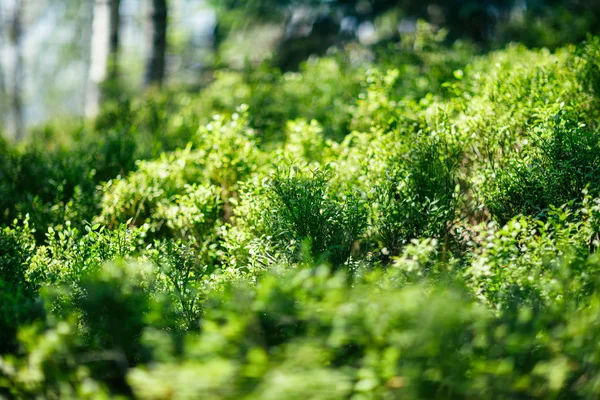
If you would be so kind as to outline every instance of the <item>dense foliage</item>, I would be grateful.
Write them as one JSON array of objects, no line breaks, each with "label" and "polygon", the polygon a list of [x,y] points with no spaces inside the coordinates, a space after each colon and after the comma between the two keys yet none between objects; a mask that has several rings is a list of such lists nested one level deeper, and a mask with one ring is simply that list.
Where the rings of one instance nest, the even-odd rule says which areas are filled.
[{"label": "dense foliage", "polygon": [[221,72],[210,86],[198,94],[176,92],[150,93],[131,102],[109,105],[93,123],[50,126],[33,131],[27,144],[0,144],[0,355],[0,398],[82,398],[197,399],[592,398],[600,397],[600,260],[596,251],[600,243],[600,39],[551,51],[512,46],[486,55],[473,55],[467,45],[442,46],[444,34],[421,22],[417,33],[379,55],[351,45],[336,54],[306,62],[298,72],[284,74],[271,66],[244,72]]}]

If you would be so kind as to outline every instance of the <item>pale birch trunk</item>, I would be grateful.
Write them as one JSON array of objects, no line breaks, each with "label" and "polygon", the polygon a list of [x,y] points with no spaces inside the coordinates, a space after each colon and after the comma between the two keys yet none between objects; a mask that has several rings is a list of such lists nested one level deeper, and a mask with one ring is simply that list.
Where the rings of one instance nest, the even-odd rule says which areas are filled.
[{"label": "pale birch trunk", "polygon": [[119,12],[120,0],[95,0],[93,15],[89,78],[86,103],[86,116],[93,117],[98,113],[103,97],[103,84],[108,80],[112,80],[116,79],[118,71],[119,29]]},{"label": "pale birch trunk", "polygon": [[15,0],[12,19],[10,29],[10,36],[14,52],[14,62],[12,74],[13,85],[12,86],[12,97],[11,102],[15,136],[16,141],[23,140],[25,133],[25,126],[23,114],[23,101],[22,97],[23,93],[24,69],[22,46],[23,33],[22,30],[23,0]]},{"label": "pale birch trunk", "polygon": [[[0,58],[0,129],[1,131],[6,122],[5,120],[7,112],[6,102],[7,94],[7,90],[5,80],[5,72],[3,63]],[[0,54],[4,49],[4,36],[5,34],[4,29],[5,23],[2,5],[0,3]]]}]

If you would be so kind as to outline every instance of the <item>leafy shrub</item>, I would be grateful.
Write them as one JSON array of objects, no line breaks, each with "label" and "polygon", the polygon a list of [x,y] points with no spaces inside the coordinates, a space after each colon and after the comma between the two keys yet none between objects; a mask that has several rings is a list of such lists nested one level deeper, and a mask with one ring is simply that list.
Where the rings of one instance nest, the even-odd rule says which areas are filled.
[{"label": "leafy shrub", "polygon": [[[419,288],[404,289],[390,288],[386,291],[372,291],[365,286],[347,287],[344,275],[329,276],[326,269],[313,272],[305,270],[265,276],[254,290],[242,287],[221,294],[222,298],[212,297],[201,336],[188,342],[186,354],[194,352],[203,358],[202,362],[188,356],[146,369],[139,368],[131,372],[130,380],[137,393],[145,399],[171,392],[182,397],[208,396],[215,398],[234,398],[241,395],[250,398],[298,398],[305,396],[322,399],[359,395],[430,397],[441,391],[449,395],[463,395],[469,391],[466,373],[472,348],[465,346],[457,354],[454,350],[475,330],[477,319],[483,324],[487,316],[482,309],[468,305],[460,294],[443,291],[427,294]],[[182,384],[185,376],[205,371],[211,379],[202,379],[191,386]],[[462,309],[462,318],[453,310]]]},{"label": "leafy shrub", "polygon": [[216,185],[223,189],[223,196],[227,199],[229,195],[235,194],[237,183],[246,179],[260,166],[261,155],[254,137],[254,132],[248,124],[247,106],[241,105],[238,113],[234,113],[229,119],[217,114],[210,123],[200,129],[197,135],[198,146],[206,152],[206,158],[205,162],[208,178]]},{"label": "leafy shrub", "polygon": [[93,177],[94,173],[84,159],[77,154],[66,151],[45,151],[35,148],[28,148],[24,151],[10,151],[2,156],[4,161],[0,167],[2,197],[0,205],[3,211],[1,220],[5,223],[9,223],[15,218],[24,218],[28,214],[31,225],[36,228],[35,235],[37,240],[41,241],[45,232],[49,226],[61,224],[66,220],[72,220],[74,224],[92,217],[96,211],[94,182]]},{"label": "leafy shrub", "polygon": [[315,120],[308,122],[303,120],[288,121],[287,128],[288,137],[283,148],[283,152],[288,159],[310,163],[314,163],[321,164],[326,159],[328,150],[328,144],[323,135],[323,129],[319,123]]},{"label": "leafy shrub", "polygon": [[149,266],[132,263],[107,263],[101,268],[84,277],[80,284],[85,295],[80,297],[75,305],[81,312],[83,327],[82,332],[88,352],[102,351],[106,352],[111,356],[93,365],[92,370],[97,379],[105,381],[118,391],[127,391],[124,375],[128,367],[142,361],[146,358],[139,340],[151,310],[152,270]]},{"label": "leafy shrub", "polygon": [[[113,394],[131,394],[124,375],[130,367],[146,359],[139,337],[144,326],[153,319],[152,312],[157,303],[148,295],[153,291],[152,269],[147,264],[114,262],[105,264],[80,279],[81,290],[85,295],[76,297],[70,309],[64,311],[62,320],[54,325],[52,317],[47,331],[33,327],[23,331],[20,337],[27,351],[27,358],[10,361],[1,365],[5,377],[0,387],[6,387],[18,397],[50,396],[55,397],[72,396],[90,398],[107,393],[109,387]],[[70,287],[55,287],[44,295],[50,305],[62,291],[70,292]]]},{"label": "leafy shrub", "polygon": [[375,188],[374,199],[376,203],[375,230],[378,239],[382,242],[385,249],[395,255],[400,248],[411,240],[426,237],[448,240],[457,212],[458,195],[457,191],[457,150],[451,148],[445,139],[432,135],[428,137],[417,138],[406,154],[391,154],[382,183]]},{"label": "leafy shrub", "polygon": [[519,307],[527,304],[533,308],[546,307],[553,303],[562,303],[569,297],[574,295],[586,297],[595,285],[592,271],[596,268],[594,258],[588,259],[591,233],[589,227],[576,222],[566,222],[571,217],[568,212],[553,211],[547,222],[524,217],[516,218],[500,229],[482,232],[483,239],[480,252],[473,260],[466,272],[476,293],[481,296],[494,307],[501,308]]},{"label": "leafy shrub", "polygon": [[182,331],[198,329],[202,312],[202,305],[207,287],[213,282],[208,278],[216,268],[210,263],[214,261],[211,256],[195,252],[193,248],[180,241],[167,241],[156,242],[153,247],[146,254],[157,268],[157,292],[166,294],[173,305],[173,317]]},{"label": "leafy shrub", "polygon": [[27,265],[35,250],[35,244],[26,219],[23,225],[16,225],[12,228],[6,227],[0,229],[0,354],[12,352],[17,349],[16,331],[19,326],[32,321],[40,316],[40,311],[36,304],[37,291],[41,282],[29,279]]},{"label": "leafy shrub", "polygon": [[28,265],[28,273],[39,281],[46,284],[57,285],[63,284],[76,285],[82,277],[95,272],[105,261],[112,261],[129,257],[138,253],[143,249],[147,229],[141,228],[130,228],[126,224],[122,224],[109,231],[104,225],[85,225],[85,232],[81,232],[76,228],[67,226],[63,227],[50,228],[46,234],[47,239],[45,245],[38,246]]},{"label": "leafy shrub", "polygon": [[[113,180],[106,183],[103,190],[102,209],[99,221],[109,225],[115,225],[131,219],[131,223],[135,225],[142,225],[156,213],[161,202],[168,202],[176,196],[195,191],[193,187],[188,185],[195,182],[200,182],[204,180],[204,165],[205,151],[193,151],[189,148],[164,155],[158,160],[139,163],[138,170],[127,177]],[[162,219],[157,218],[152,227],[157,231],[163,224]],[[163,208],[167,208],[166,204]]]},{"label": "leafy shrub", "polygon": [[59,398],[79,398],[86,399],[109,398],[110,391],[106,386],[92,378],[88,363],[82,361],[82,354],[81,350],[84,345],[81,337],[77,335],[77,328],[65,321],[61,321],[58,325],[45,331],[40,329],[30,328],[21,332],[20,336],[21,342],[27,353],[27,357],[20,358],[5,356],[0,363],[0,370],[2,374],[0,381],[0,392],[4,395],[14,398],[29,398],[39,396]]},{"label": "leafy shrub", "polygon": [[298,118],[313,119],[323,125],[325,137],[341,140],[348,131],[348,127],[351,116],[351,108],[360,89],[360,74],[361,66],[356,66],[342,55],[310,60],[303,64],[297,73],[283,73],[266,62],[258,68],[248,69],[242,72],[220,71],[216,74],[216,79],[203,93],[204,100],[202,106],[213,113],[232,114],[240,104],[247,104],[252,111],[248,116],[250,126],[255,129],[263,143],[279,143],[285,138],[282,134],[288,120],[294,120]]},{"label": "leafy shrub", "polygon": [[220,198],[219,194],[214,186],[185,185],[183,194],[177,195],[168,202],[162,202],[157,205],[156,211],[152,218],[151,226],[156,231],[160,230],[160,225],[164,224],[169,231],[169,236],[176,237],[190,241],[200,240],[205,236],[211,237],[208,233],[213,229],[219,218],[220,206]]},{"label": "leafy shrub", "polygon": [[577,51],[578,56],[575,63],[580,71],[582,84],[584,88],[589,90],[597,96],[600,94],[600,39],[597,37],[589,37],[586,43],[580,46]]},{"label": "leafy shrub", "polygon": [[284,172],[277,170],[270,184],[271,208],[274,213],[274,217],[269,225],[269,230],[273,232],[274,239],[279,242],[281,246],[288,247],[288,252],[293,259],[298,260],[304,245],[312,258],[318,260],[322,257],[331,262],[333,266],[340,267],[349,257],[354,244],[361,234],[366,224],[366,210],[357,194],[347,194],[341,203],[327,194],[328,177],[326,171],[315,170],[308,175],[293,167],[289,172]]},{"label": "leafy shrub", "polygon": [[251,277],[275,264],[284,258],[283,250],[279,249],[268,227],[272,216],[267,210],[271,209],[270,200],[267,194],[267,180],[254,177],[245,182],[241,182],[239,188],[239,199],[235,200],[232,217],[229,222],[221,227],[223,253],[221,255],[223,268],[227,268],[228,273],[236,277],[240,275],[247,275]]},{"label": "leafy shrub", "polygon": [[584,125],[572,126],[560,122],[555,126],[550,126],[547,132],[542,126],[530,136],[532,143],[511,158],[506,165],[493,172],[485,194],[486,204],[493,216],[503,223],[515,215],[521,214],[545,217],[550,206],[559,206],[566,203],[581,204],[584,188],[589,185],[589,193],[593,196],[600,194],[597,182],[600,177],[600,144],[597,133]]}]

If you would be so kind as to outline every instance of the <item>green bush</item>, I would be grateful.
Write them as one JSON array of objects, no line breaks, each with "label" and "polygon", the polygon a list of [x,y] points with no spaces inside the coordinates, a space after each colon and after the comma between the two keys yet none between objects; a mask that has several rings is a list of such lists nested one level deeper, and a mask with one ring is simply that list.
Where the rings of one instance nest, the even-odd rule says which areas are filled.
[{"label": "green bush", "polygon": [[20,325],[33,321],[41,316],[39,304],[37,304],[37,290],[42,282],[31,279],[27,271],[28,263],[35,250],[35,244],[26,219],[23,225],[16,224],[13,228],[0,228],[0,354],[15,352],[18,346],[16,334]]},{"label": "green bush", "polygon": [[86,225],[83,233],[77,228],[70,227],[68,223],[66,227],[49,228],[46,234],[46,244],[37,247],[28,265],[28,273],[38,281],[49,285],[58,284],[76,284],[83,277],[90,273],[94,273],[104,262],[125,258],[138,253],[144,248],[144,244],[148,229],[140,228],[130,228],[126,224],[122,224],[111,230],[98,224],[94,225]]},{"label": "green bush", "polygon": [[[541,125],[529,136],[531,142],[519,152],[512,155],[511,159],[501,168],[492,170],[484,196],[485,202],[492,215],[502,223],[506,222],[513,216],[520,214],[543,217],[547,215],[550,206],[559,206],[566,203],[580,206],[583,196],[583,190],[587,187],[591,196],[600,195],[598,184],[600,176],[600,144],[597,132],[581,124],[573,126],[571,122],[565,124],[563,117],[557,116],[558,122],[547,127]],[[567,121],[575,121],[572,117]]]},{"label": "green bush", "polygon": [[458,210],[457,173],[458,153],[456,149],[451,149],[445,139],[433,135],[429,137],[418,137],[410,144],[411,148],[404,154],[390,154],[385,173],[374,191],[374,228],[377,239],[389,253],[397,254],[400,249],[411,240],[426,237],[448,241]]},{"label": "green bush", "polygon": [[[134,225],[142,225],[148,221],[154,230],[158,230],[163,227],[165,220],[160,218],[159,209],[164,215],[172,200],[190,195],[196,190],[191,184],[202,181],[205,176],[204,164],[206,153],[202,151],[192,151],[189,147],[184,150],[177,151],[173,153],[163,154],[159,160],[139,162],[137,171],[124,178],[119,177],[106,183],[103,189],[104,194],[101,203],[102,211],[97,222],[109,225],[117,225],[131,219],[130,223]],[[204,190],[210,191],[210,187],[205,187]]]},{"label": "green bush", "polygon": [[584,301],[595,292],[597,260],[595,255],[590,255],[590,248],[593,244],[594,221],[595,217],[581,221],[583,209],[576,213],[567,210],[551,209],[547,221],[525,217],[513,218],[507,225],[498,228],[493,226],[478,233],[481,241],[465,273],[475,293],[493,307],[499,309],[508,308],[517,309],[526,305],[534,310],[550,307],[557,307],[570,301]]},{"label": "green bush", "polygon": [[296,167],[292,167],[289,172],[277,170],[269,185],[270,207],[273,217],[269,222],[268,229],[280,246],[284,247],[293,260],[297,261],[307,254],[313,261],[327,260],[336,268],[344,264],[350,257],[354,243],[359,239],[366,224],[367,211],[358,194],[348,193],[342,199],[337,200],[327,193],[328,178],[327,171],[302,172]]},{"label": "green bush", "polygon": [[[109,387],[112,394],[131,395],[131,391],[125,379],[128,369],[138,363],[148,359],[139,338],[148,321],[153,320],[152,312],[158,303],[149,296],[153,291],[153,274],[150,265],[139,263],[110,262],[81,278],[79,284],[84,296],[77,296],[59,322],[49,318],[50,325],[46,330],[32,327],[22,331],[20,338],[27,352],[26,359],[8,359],[0,364],[4,377],[0,383],[0,387],[7,388],[12,395],[21,398],[41,396],[55,398],[72,397],[95,398],[107,396]],[[67,287],[56,287],[44,296],[47,302],[51,304],[61,292],[71,290]]]},{"label": "green bush", "polygon": [[196,252],[193,247],[182,242],[165,240],[166,241],[155,242],[153,247],[145,254],[157,268],[156,290],[168,297],[172,305],[172,317],[178,325],[174,326],[182,331],[199,329],[202,312],[203,301],[209,288],[213,287],[217,284],[210,277],[215,271],[214,260],[215,256],[206,252]]}]

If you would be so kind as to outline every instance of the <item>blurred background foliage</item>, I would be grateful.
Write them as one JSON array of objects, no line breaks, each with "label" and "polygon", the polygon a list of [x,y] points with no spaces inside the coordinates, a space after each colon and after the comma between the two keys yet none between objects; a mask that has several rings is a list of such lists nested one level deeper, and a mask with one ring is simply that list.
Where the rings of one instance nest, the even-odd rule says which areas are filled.
[{"label": "blurred background foliage", "polygon": [[[6,134],[22,139],[25,128],[68,116],[95,115],[98,109],[95,92],[104,92],[103,100],[130,98],[149,85],[166,83],[169,88],[196,91],[219,78],[223,72],[253,70],[259,65],[279,71],[297,71],[310,56],[323,55],[357,42],[364,46],[365,57],[377,57],[399,49],[397,43],[415,32],[418,19],[426,21],[437,30],[444,27],[443,41],[446,45],[460,40],[479,51],[502,48],[509,42],[518,42],[530,47],[554,49],[568,43],[577,43],[600,31],[600,7],[597,2],[584,0],[442,0],[427,2],[399,0],[111,0],[104,2],[73,0],[45,0],[33,2],[21,0],[3,0],[0,4],[0,115]],[[104,16],[110,14],[110,20],[103,21]],[[107,4],[108,11],[98,4]]]}]

